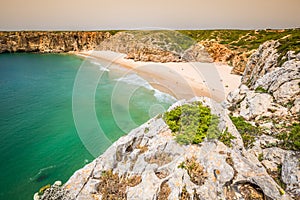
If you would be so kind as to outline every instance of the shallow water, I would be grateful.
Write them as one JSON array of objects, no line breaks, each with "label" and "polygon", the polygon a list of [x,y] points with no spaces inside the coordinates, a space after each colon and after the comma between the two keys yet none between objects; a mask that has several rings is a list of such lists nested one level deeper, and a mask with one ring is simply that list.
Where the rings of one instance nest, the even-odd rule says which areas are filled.
[{"label": "shallow water", "polygon": [[[139,77],[115,65],[108,65],[109,63],[92,60],[84,60],[75,56],[51,54],[44,55],[38,54],[0,54],[0,155],[1,159],[0,170],[0,199],[6,199],[15,200],[19,199],[26,200],[32,199],[33,194],[41,187],[57,180],[67,181],[70,176],[78,169],[82,167],[104,151],[111,143],[132,129],[145,122],[151,117],[160,112],[173,103],[174,99],[167,95],[154,90],[149,84]],[[78,86],[74,88],[74,83],[83,84],[87,87],[82,88]],[[93,114],[97,122],[97,128],[91,120]],[[79,79],[81,73],[88,73],[83,76]],[[94,75],[96,82],[91,82]],[[88,109],[94,110],[92,114]]]}]

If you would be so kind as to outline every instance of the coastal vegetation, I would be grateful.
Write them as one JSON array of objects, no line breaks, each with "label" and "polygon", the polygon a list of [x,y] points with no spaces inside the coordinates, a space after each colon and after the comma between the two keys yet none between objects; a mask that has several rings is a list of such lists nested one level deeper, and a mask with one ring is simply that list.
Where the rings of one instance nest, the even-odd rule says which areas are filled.
[{"label": "coastal vegetation", "polygon": [[201,165],[197,162],[195,157],[191,157],[193,158],[187,159],[178,166],[178,168],[185,169],[190,177],[191,181],[195,184],[200,186],[203,185],[208,176],[207,172],[204,169],[202,165]]},{"label": "coastal vegetation", "polygon": [[295,123],[291,126],[287,127],[286,131],[283,132],[277,135],[277,138],[281,140],[282,141],[280,145],[280,147],[285,149],[292,150],[300,151],[300,125],[299,123]]},{"label": "coastal vegetation", "polygon": [[142,181],[141,176],[134,176],[128,177],[124,175],[120,176],[116,173],[115,172],[114,174],[112,170],[106,170],[108,171],[103,171],[100,180],[101,180],[98,188],[102,195],[102,199],[104,200],[108,200],[115,199],[123,200],[127,199],[126,195],[126,191],[127,187],[133,187],[137,185]]},{"label": "coastal vegetation", "polygon": [[226,128],[224,132],[221,134],[220,135],[218,139],[219,139],[219,141],[223,142],[226,146],[231,147],[232,147],[231,140],[236,139],[235,135],[234,137],[229,131],[228,133],[228,128]]},{"label": "coastal vegetation", "polygon": [[260,93],[268,93],[268,91],[261,86],[258,86],[255,90],[255,92]]},{"label": "coastal vegetation", "polygon": [[215,138],[220,132],[218,128],[219,120],[217,116],[212,114],[210,108],[204,106],[199,102],[195,102],[195,103],[179,106],[174,109],[170,111],[165,113],[164,118],[165,121],[176,137],[176,141],[180,144],[197,144],[202,142],[204,138],[208,137],[209,138]]},{"label": "coastal vegetation", "polygon": [[245,146],[246,148],[250,148],[252,146],[256,136],[261,134],[261,130],[259,128],[252,125],[244,120],[245,119],[239,116],[239,117],[230,116],[231,119],[233,123],[234,124],[241,135],[242,138]]},{"label": "coastal vegetation", "polygon": [[179,30],[179,32],[192,38],[198,42],[206,40],[213,40],[221,44],[225,45],[231,49],[241,49],[249,51],[249,50],[258,49],[259,45],[269,40],[278,40],[281,44],[278,50],[280,54],[291,50],[296,51],[296,53],[300,51],[300,29],[293,29],[277,30],[267,29],[265,30]]},{"label": "coastal vegetation", "polygon": [[188,35],[184,34],[179,33],[181,32],[166,30],[137,30],[133,31],[123,31],[123,32],[132,34],[133,35],[136,42],[141,41],[147,44],[157,45],[168,51],[182,52],[187,49],[194,44],[195,44],[196,41]]},{"label": "coastal vegetation", "polygon": [[[279,55],[277,59],[278,66],[281,66],[287,59],[287,51],[293,51],[297,55],[300,51],[300,28],[295,29],[273,30],[272,29],[260,30],[179,30],[179,32],[192,38],[198,42],[209,41],[224,45],[229,49],[235,53],[235,55],[246,56],[241,61],[248,58],[252,54],[251,52],[255,50],[263,43],[267,41],[273,40],[277,40],[280,44],[277,49],[277,52]],[[235,66],[232,62],[232,58],[234,61],[234,56],[231,55],[229,60],[231,65]],[[243,69],[246,66],[239,66]],[[242,65],[247,65],[244,61]],[[242,69],[238,74],[242,74]],[[212,54],[217,53],[213,51]],[[238,58],[239,61],[242,58]],[[237,63],[236,67],[239,65]],[[240,70],[234,71],[236,72]]]}]

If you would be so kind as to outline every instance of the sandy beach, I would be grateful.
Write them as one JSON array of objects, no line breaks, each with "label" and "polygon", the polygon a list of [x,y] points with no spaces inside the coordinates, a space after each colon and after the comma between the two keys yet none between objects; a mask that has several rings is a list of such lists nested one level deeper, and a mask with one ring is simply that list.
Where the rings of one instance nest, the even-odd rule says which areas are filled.
[{"label": "sandy beach", "polygon": [[215,63],[201,63],[197,62],[183,63],[161,63],[133,61],[129,59],[125,59],[126,55],[109,51],[85,51],[75,54],[79,56],[91,57],[97,59],[108,61],[126,68],[133,71],[149,82],[153,87],[163,92],[169,93],[177,99],[189,99],[198,96],[207,96],[219,102],[225,99],[229,92],[237,88],[240,84],[241,80],[241,76],[231,74],[231,67],[227,65]]}]

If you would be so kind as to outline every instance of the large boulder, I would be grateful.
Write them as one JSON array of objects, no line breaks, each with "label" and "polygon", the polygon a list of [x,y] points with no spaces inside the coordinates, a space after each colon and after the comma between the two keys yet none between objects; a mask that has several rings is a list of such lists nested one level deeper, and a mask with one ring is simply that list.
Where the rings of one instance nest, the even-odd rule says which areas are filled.
[{"label": "large boulder", "polygon": [[258,93],[251,91],[249,91],[244,99],[240,104],[240,116],[241,116],[248,120],[253,119],[258,116],[262,116],[262,115],[267,113],[269,108],[271,107],[272,101],[273,100],[272,96],[266,93]]},{"label": "large boulder", "polygon": [[300,95],[300,61],[294,59],[284,63],[282,66],[272,70],[270,68],[270,72],[258,78],[254,84],[253,82],[252,88],[255,89],[259,87],[266,89],[269,93],[273,94],[274,97],[277,102],[283,105],[289,103],[287,102],[292,102],[296,99],[299,99]]}]

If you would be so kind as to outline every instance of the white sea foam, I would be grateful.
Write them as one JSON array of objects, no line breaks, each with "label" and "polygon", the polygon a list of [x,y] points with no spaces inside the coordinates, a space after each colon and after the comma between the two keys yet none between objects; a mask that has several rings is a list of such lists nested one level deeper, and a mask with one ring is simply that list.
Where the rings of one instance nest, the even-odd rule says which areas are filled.
[{"label": "white sea foam", "polygon": [[154,88],[144,79],[136,74],[129,74],[120,78],[116,79],[116,81],[123,82],[132,85],[136,86],[143,87],[148,90],[153,91],[154,91],[154,95],[159,102],[172,103],[176,101],[176,98],[166,93],[164,93]]},{"label": "white sea foam", "polygon": [[154,90],[154,88],[145,80],[136,74],[132,73],[133,74],[127,74],[127,75],[120,78],[116,79],[116,81],[121,82],[123,82],[131,85],[144,87],[145,88],[149,90]]},{"label": "white sea foam", "polygon": [[94,65],[99,66],[99,70],[102,71],[111,71],[109,69],[105,67],[100,63],[96,61],[90,61],[90,63]]},{"label": "white sea foam", "polygon": [[154,95],[156,98],[157,99],[161,102],[164,102],[173,103],[177,101],[176,98],[171,95],[168,94],[160,91],[156,89],[154,89],[155,91]]}]

